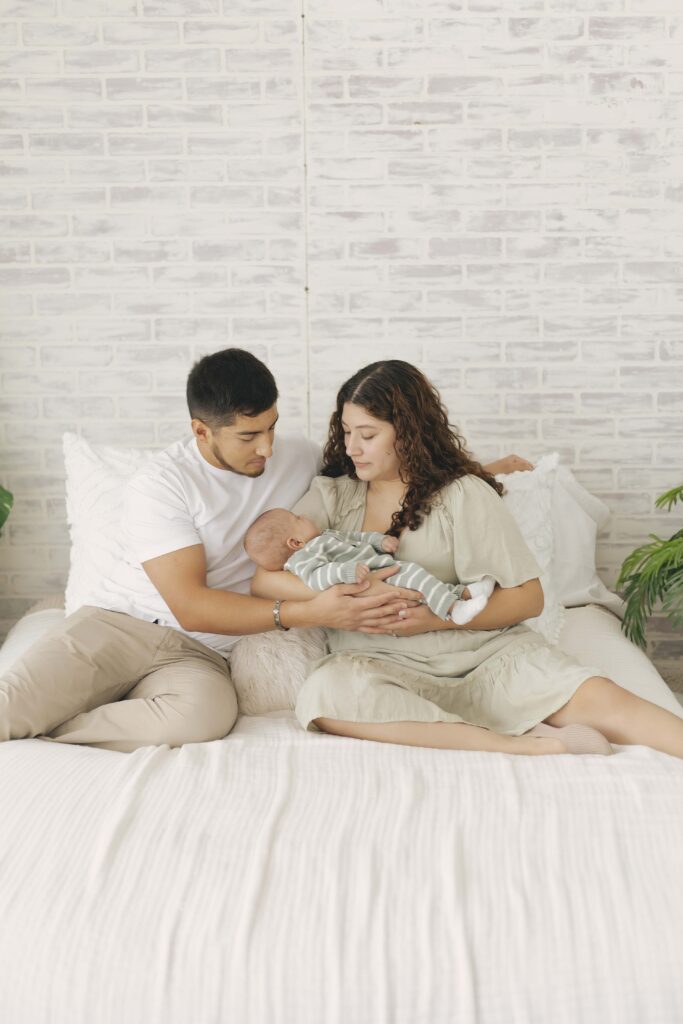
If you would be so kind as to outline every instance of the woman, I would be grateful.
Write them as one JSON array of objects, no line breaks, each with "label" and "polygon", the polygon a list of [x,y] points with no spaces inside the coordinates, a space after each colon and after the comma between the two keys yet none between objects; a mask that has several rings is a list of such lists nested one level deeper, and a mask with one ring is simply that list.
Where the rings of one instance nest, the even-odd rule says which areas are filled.
[{"label": "woman", "polygon": [[[322,473],[292,511],[310,517],[322,529],[378,531],[400,537],[396,558],[416,562],[447,583],[468,583],[492,575],[498,584],[485,609],[464,628],[442,621],[416,600],[385,627],[358,632],[328,630],[330,654],[320,662],[300,690],[296,711],[302,726],[340,735],[411,745],[530,754],[567,753],[566,734],[552,729],[575,724],[592,727],[617,744],[644,744],[683,757],[683,720],[640,698],[553,648],[522,622],[542,611],[543,597],[536,564],[500,497],[501,485],[466,451],[462,439],[452,430],[436,389],[418,369],[400,360],[373,363],[359,371],[340,388],[325,450]],[[258,570],[251,589],[260,596],[301,599],[314,593],[291,574]],[[390,585],[375,578],[371,586],[378,591]]]}]

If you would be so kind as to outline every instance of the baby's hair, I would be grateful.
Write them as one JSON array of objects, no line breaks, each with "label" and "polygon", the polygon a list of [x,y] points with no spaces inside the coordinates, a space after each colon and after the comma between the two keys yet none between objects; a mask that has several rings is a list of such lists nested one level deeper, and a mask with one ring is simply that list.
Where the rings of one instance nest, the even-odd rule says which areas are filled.
[{"label": "baby's hair", "polygon": [[286,543],[291,534],[293,513],[281,508],[275,508],[262,513],[249,527],[245,536],[244,547],[250,558],[258,565],[268,570],[274,571],[281,570],[292,553]]}]

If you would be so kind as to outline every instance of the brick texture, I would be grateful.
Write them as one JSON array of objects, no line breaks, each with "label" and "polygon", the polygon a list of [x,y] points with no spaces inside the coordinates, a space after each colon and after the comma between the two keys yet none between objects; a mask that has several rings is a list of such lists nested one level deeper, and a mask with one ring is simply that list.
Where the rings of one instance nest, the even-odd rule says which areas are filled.
[{"label": "brick texture", "polygon": [[[268,361],[281,386],[282,427],[323,439],[336,388],[350,371],[374,359],[399,356],[419,364],[440,387],[454,421],[483,460],[515,450],[533,459],[554,449],[614,513],[599,543],[598,567],[611,585],[624,556],[651,532],[672,533],[683,517],[656,513],[654,498],[681,480],[683,437],[683,91],[681,6],[664,0],[422,0],[67,0],[10,0],[0,19],[0,479],[16,494],[16,507],[0,541],[0,631],[35,599],[64,585],[67,561],[60,434],[68,428],[96,441],[161,447],[185,429],[184,380],[193,359],[224,346],[241,345]],[[651,627],[651,651],[663,675],[683,689],[683,639],[659,616]]]}]

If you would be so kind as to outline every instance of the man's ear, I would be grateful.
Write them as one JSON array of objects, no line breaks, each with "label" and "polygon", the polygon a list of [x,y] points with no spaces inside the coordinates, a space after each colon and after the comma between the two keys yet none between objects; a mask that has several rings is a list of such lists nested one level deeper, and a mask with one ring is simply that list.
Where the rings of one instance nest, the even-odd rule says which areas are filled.
[{"label": "man's ear", "polygon": [[286,542],[287,549],[294,551],[301,549],[304,545],[303,541],[297,538],[293,537],[289,537]]},{"label": "man's ear", "polygon": [[210,427],[203,421],[197,418],[193,418],[191,421],[191,426],[195,437],[204,441],[210,441],[212,432]]}]

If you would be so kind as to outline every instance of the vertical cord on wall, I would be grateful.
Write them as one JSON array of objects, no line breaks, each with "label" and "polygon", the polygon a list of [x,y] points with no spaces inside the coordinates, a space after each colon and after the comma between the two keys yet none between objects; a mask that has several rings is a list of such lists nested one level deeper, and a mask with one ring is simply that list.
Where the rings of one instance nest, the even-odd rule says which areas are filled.
[{"label": "vertical cord on wall", "polygon": [[306,0],[301,0],[301,32],[302,54],[301,103],[302,144],[303,156],[303,238],[304,290],[304,336],[306,367],[306,433],[310,438],[311,430],[311,389],[310,366],[309,295],[309,248],[308,197],[308,147],[307,124],[307,80],[306,21]]}]

